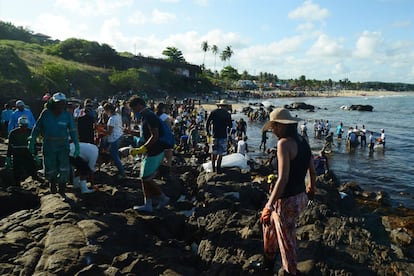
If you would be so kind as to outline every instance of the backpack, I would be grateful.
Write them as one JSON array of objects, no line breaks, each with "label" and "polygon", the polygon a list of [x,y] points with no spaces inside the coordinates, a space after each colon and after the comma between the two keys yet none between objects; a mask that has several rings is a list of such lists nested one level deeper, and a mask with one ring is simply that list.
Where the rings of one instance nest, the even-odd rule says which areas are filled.
[{"label": "backpack", "polygon": [[163,145],[165,149],[169,149],[174,147],[175,143],[175,139],[173,134],[170,128],[165,121],[164,121],[159,118],[160,123],[161,127],[160,129],[159,140]]}]

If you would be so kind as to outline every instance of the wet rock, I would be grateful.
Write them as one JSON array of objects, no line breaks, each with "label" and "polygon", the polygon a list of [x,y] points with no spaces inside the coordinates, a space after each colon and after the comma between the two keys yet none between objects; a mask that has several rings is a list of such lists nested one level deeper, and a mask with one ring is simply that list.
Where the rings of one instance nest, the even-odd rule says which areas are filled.
[{"label": "wet rock", "polygon": [[402,228],[399,228],[391,230],[390,235],[391,240],[396,244],[404,247],[411,246],[409,245],[413,244],[413,237],[412,237]]},{"label": "wet rock", "polygon": [[290,110],[295,110],[299,109],[308,110],[313,110],[316,108],[313,105],[307,104],[303,102],[294,102],[289,105],[285,105],[285,109],[286,108]]},{"label": "wet rock", "polygon": [[[40,205],[32,209],[27,209],[12,213],[0,220],[0,274],[13,275],[52,275],[262,275],[263,253],[262,228],[259,222],[260,212],[267,199],[267,184],[263,182],[266,176],[257,172],[243,174],[236,168],[226,168],[223,174],[208,174],[190,166],[174,166],[171,179],[155,179],[162,189],[171,199],[171,203],[163,209],[150,213],[136,212],[130,207],[143,201],[142,188],[132,168],[137,164],[125,158],[128,178],[121,182],[114,180],[112,176],[116,170],[112,165],[102,166],[95,179],[99,192],[85,196],[72,191],[69,184],[67,196],[71,199],[65,203],[56,195],[49,195],[45,187],[29,180],[22,184],[23,188],[31,191],[40,197]],[[310,275],[390,275],[412,271],[413,255],[413,215],[403,209],[394,210],[381,204],[375,199],[376,193],[368,197],[362,197],[363,191],[356,185],[348,183],[339,186],[340,180],[331,172],[318,178],[316,197],[299,218],[297,223],[298,269]],[[345,192],[356,201],[346,202],[339,192]],[[275,271],[281,268],[279,256],[274,265]],[[253,174],[256,181],[250,180]],[[184,160],[190,156],[182,156]]]},{"label": "wet rock", "polygon": [[366,105],[356,104],[358,105],[353,105],[349,106],[348,110],[365,111],[367,111],[372,112],[373,110],[373,106],[371,105]]},{"label": "wet rock", "polygon": [[391,206],[391,202],[389,194],[385,192],[381,191],[378,191],[375,200],[381,204],[382,206],[386,206],[387,207]]}]

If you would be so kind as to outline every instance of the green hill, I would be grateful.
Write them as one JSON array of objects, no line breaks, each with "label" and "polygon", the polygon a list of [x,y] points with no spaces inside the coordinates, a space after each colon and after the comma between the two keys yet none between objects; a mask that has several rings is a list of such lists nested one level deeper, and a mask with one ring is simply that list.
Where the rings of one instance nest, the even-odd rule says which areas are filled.
[{"label": "green hill", "polygon": [[201,67],[183,62],[179,63],[168,62],[168,60],[137,56],[127,53],[118,53],[108,45],[81,39],[71,38],[64,41],[51,41],[47,35],[35,34],[28,30],[0,21],[0,95],[5,98],[39,98],[46,92],[52,92],[61,91],[70,96],[91,97],[104,98],[119,92],[132,91],[147,95],[151,97],[162,97],[166,95],[175,95],[179,93],[186,93],[193,94],[197,91],[211,91],[211,84],[207,81],[200,82]]},{"label": "green hill", "polygon": [[20,41],[6,40],[0,40],[0,92],[3,97],[38,97],[49,91],[60,91],[74,93],[78,90],[85,96],[109,94],[113,88],[110,85],[108,78],[112,70],[92,66],[46,54],[44,51],[45,46]]}]

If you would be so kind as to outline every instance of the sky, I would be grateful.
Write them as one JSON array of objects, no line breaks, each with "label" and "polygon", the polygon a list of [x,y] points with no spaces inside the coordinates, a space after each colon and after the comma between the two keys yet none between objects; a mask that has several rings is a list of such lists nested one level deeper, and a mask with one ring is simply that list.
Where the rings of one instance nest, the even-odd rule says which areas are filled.
[{"label": "sky", "polygon": [[[73,37],[109,44],[118,52],[126,52],[163,59],[162,51],[167,47],[172,46],[181,50],[186,61],[198,65],[205,64],[206,68],[219,71],[225,66],[230,65],[238,70],[240,74],[244,71],[254,75],[264,72],[275,74],[281,79],[296,79],[303,75],[308,79],[326,80],[375,81],[414,83],[414,0],[406,0],[229,0],[11,0],[0,0],[0,20],[12,23],[17,26],[23,26],[33,31],[49,35],[54,39],[64,40]],[[226,46],[230,46],[234,52],[230,60],[224,63],[210,51],[204,53],[201,48],[202,41],[207,41],[208,45],[217,45],[220,53]]]}]

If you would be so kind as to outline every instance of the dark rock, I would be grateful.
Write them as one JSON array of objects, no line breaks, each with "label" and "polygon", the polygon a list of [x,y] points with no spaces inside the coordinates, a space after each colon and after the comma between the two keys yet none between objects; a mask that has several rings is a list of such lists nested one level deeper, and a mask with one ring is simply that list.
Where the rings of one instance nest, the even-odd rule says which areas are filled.
[{"label": "dark rock", "polygon": [[368,111],[372,112],[373,110],[373,106],[369,105],[363,105],[357,104],[359,105],[353,105],[349,106],[348,110],[364,111]]},{"label": "dark rock", "polygon": [[[229,275],[265,275],[270,271],[264,271],[262,227],[259,222],[260,212],[267,199],[268,185],[254,163],[252,173],[242,173],[238,168],[225,168],[223,174],[209,174],[190,166],[175,165],[170,178],[156,181],[171,199],[171,203],[161,210],[156,210],[152,213],[136,212],[130,207],[143,202],[142,187],[134,175],[132,160],[127,159],[126,164],[128,178],[122,181],[115,181],[112,176],[116,169],[110,164],[102,166],[95,179],[99,191],[87,196],[72,192],[70,184],[67,193],[69,200],[64,203],[58,195],[49,195],[45,186],[31,181],[22,182],[22,188],[29,190],[40,197],[40,206],[15,212],[0,220],[0,274],[11,275]],[[364,191],[355,183],[346,183],[340,186],[340,181],[333,171],[318,177],[316,196],[297,221],[297,245],[298,267],[300,271],[309,275],[395,275],[413,272],[414,238],[413,222],[414,212],[402,208],[394,209],[383,204],[388,195],[372,193],[363,198]],[[282,266],[279,255],[272,264],[275,272]],[[12,194],[20,190],[13,189],[5,192]],[[344,198],[340,192],[348,194]]]},{"label": "dark rock", "polygon": [[390,237],[393,242],[398,245],[405,247],[410,246],[412,243],[413,245],[413,237],[412,237],[405,231],[401,228],[396,228],[398,229],[393,229],[390,233]]},{"label": "dark rock", "polygon": [[382,206],[386,206],[387,207],[391,206],[391,202],[389,194],[385,192],[381,191],[378,191],[375,200],[381,204]]},{"label": "dark rock", "polygon": [[75,275],[78,276],[86,276],[101,275],[105,272],[104,271],[102,268],[95,264],[90,264],[92,265],[87,266],[81,270],[76,273]]},{"label": "dark rock", "polygon": [[12,190],[6,191],[0,190],[0,200],[1,204],[0,213],[0,218],[16,212],[20,210],[33,209],[37,209],[40,205],[40,201],[38,196],[30,192],[18,188]]},{"label": "dark rock", "polygon": [[313,105],[307,104],[303,102],[294,102],[289,105],[285,105],[285,109],[286,108],[290,110],[296,110],[300,109],[307,110],[313,110],[316,108]]}]

